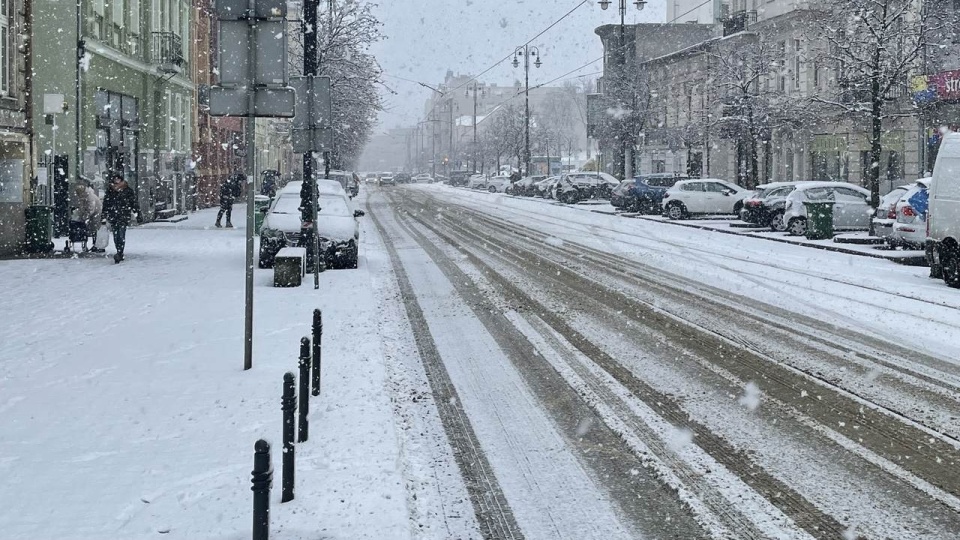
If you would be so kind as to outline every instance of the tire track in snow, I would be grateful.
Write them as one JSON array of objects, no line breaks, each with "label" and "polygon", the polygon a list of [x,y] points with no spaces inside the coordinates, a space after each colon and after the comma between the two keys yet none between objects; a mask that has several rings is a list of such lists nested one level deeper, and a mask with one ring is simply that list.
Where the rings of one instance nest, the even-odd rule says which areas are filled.
[{"label": "tire track in snow", "polygon": [[465,483],[482,533],[486,539],[522,540],[524,536],[517,523],[491,466],[480,446],[478,438],[462,406],[457,393],[431,335],[424,315],[418,303],[411,283],[400,261],[399,255],[393,241],[378,218],[373,206],[368,204],[368,210],[388,252],[403,298],[409,320],[435,400],[440,417]]}]

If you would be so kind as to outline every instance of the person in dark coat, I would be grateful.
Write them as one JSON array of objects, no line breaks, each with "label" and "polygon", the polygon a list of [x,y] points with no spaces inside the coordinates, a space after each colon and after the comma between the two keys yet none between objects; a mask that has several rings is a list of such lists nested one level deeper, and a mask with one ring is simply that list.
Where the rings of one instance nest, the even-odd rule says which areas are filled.
[{"label": "person in dark coat", "polygon": [[112,231],[117,252],[114,258],[115,264],[123,261],[123,254],[125,246],[125,238],[126,230],[131,221],[131,215],[138,212],[138,202],[134,192],[120,174],[115,174],[110,176],[110,184],[103,200],[102,213],[104,221],[109,224]]},{"label": "person in dark coat", "polygon": [[241,188],[243,177],[241,173],[237,172],[232,174],[220,187],[220,209],[218,213],[215,225],[218,229],[222,227],[221,222],[222,217],[226,214],[226,228],[234,228],[231,222],[232,206],[236,198],[241,195]]}]

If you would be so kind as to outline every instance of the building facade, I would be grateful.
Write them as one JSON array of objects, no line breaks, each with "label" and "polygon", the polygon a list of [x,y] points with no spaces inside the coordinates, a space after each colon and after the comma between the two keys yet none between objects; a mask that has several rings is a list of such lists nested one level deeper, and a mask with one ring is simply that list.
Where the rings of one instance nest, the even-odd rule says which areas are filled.
[{"label": "building facade", "polygon": [[0,5],[0,256],[11,255],[17,251],[24,238],[26,208],[31,201],[30,180],[34,174],[30,157],[29,116],[29,56],[22,52],[28,50],[29,14],[25,12],[26,5],[23,0],[1,0]]},{"label": "building facade", "polygon": [[[635,61],[627,75],[648,84],[643,130],[638,134],[634,164],[635,173],[672,172],[723,178],[750,186],[762,182],[800,180],[839,180],[862,184],[871,165],[869,119],[844,113],[835,103],[844,101],[844,69],[828,59],[828,44],[821,42],[815,29],[824,23],[825,12],[800,1],[770,0],[717,1],[713,24],[676,25],[709,30],[695,43],[665,38],[660,25],[637,25],[631,35],[636,41]],[[945,64],[928,67],[931,88],[936,88],[923,119],[909,93],[896,85],[885,98],[888,115],[884,118],[880,167],[881,192],[918,176],[931,164],[928,148],[938,127],[949,123],[960,89],[953,95],[947,90],[952,72]],[[643,54],[644,42],[677,43],[671,52],[655,57]],[[606,49],[613,45],[610,27],[597,28]],[[605,79],[616,72],[617,64],[605,64]],[[944,62],[954,61],[956,54],[945,54]],[[607,153],[616,152],[608,143]],[[678,10],[687,5],[678,1]]]},{"label": "building facade", "polygon": [[[35,161],[44,167],[65,171],[69,182],[86,181],[101,190],[108,174],[122,174],[138,196],[141,216],[152,220],[156,210],[183,208],[191,189],[187,181],[193,126],[194,83],[190,80],[193,8],[184,0],[84,0],[75,5],[52,0],[35,0],[32,32],[33,52],[33,118],[52,119],[34,125]],[[63,101],[63,112],[45,113],[44,96],[52,96]],[[58,223],[63,223],[63,200],[56,200]],[[62,199],[61,190],[55,188],[55,198]]]}]

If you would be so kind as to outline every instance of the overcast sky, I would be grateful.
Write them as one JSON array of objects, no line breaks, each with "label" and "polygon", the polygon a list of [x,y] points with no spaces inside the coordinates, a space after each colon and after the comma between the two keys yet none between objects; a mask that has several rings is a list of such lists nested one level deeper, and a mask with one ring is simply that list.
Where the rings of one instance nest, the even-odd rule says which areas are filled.
[{"label": "overcast sky", "polygon": [[[376,12],[383,25],[384,40],[372,49],[386,74],[384,80],[395,93],[383,92],[387,110],[381,113],[379,131],[395,127],[412,125],[421,119],[424,102],[431,92],[412,81],[419,81],[434,86],[441,84],[448,69],[455,73],[477,75],[549,26],[579,4],[581,0],[380,0]],[[604,12],[594,0],[588,1],[530,45],[539,46],[543,66],[539,69],[531,68],[531,86],[548,81],[601,56],[602,48],[594,30],[598,25],[619,23],[617,0]],[[665,0],[651,0],[641,12],[628,0],[627,23],[662,22],[665,17]],[[508,85],[523,78],[523,67],[515,68],[507,60],[480,78],[482,82]],[[603,63],[597,62],[569,77],[601,71]]]}]

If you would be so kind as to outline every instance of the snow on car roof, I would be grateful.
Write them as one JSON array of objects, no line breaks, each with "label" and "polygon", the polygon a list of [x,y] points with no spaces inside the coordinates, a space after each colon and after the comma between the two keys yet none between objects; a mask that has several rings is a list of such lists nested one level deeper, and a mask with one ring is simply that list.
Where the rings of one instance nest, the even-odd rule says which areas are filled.
[{"label": "snow on car roof", "polygon": [[[342,185],[336,180],[319,179],[317,182],[320,194],[344,194],[345,192]],[[280,194],[291,193],[299,193],[302,188],[302,181],[293,181],[295,182],[290,182],[279,192]]]},{"label": "snow on car roof", "polygon": [[846,187],[855,189],[866,193],[870,193],[866,189],[853,183],[838,181],[809,181],[805,182],[799,182],[797,185],[797,190],[801,191],[812,188],[823,187]]}]

